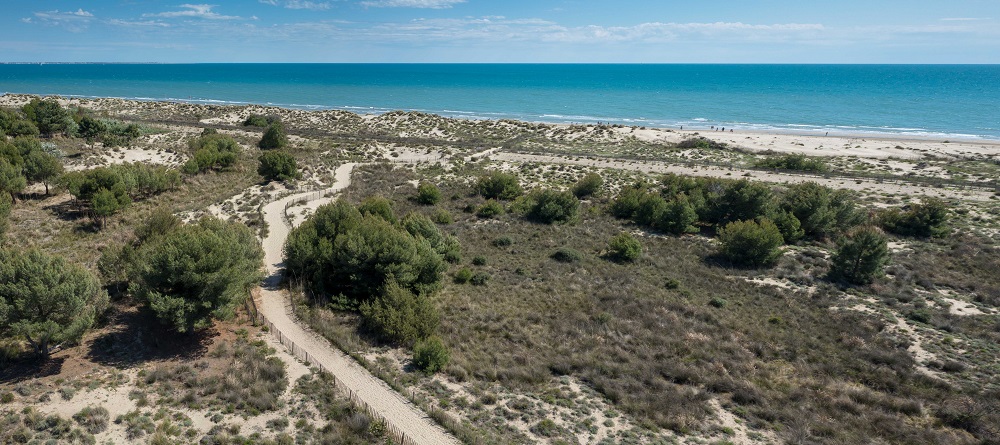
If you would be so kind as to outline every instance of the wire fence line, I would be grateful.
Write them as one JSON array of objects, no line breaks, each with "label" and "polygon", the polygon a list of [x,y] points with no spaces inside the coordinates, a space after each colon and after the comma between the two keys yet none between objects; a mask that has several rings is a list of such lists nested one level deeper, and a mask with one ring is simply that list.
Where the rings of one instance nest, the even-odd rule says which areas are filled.
[{"label": "wire fence line", "polygon": [[273,334],[279,341],[285,347],[297,358],[304,361],[309,366],[315,366],[319,371],[331,377],[334,388],[347,397],[353,404],[361,409],[374,420],[385,427],[385,434],[397,444],[402,445],[420,445],[378,412],[370,405],[359,397],[358,393],[350,388],[338,379],[336,375],[319,362],[306,350],[298,345],[283,333],[261,313],[257,313],[256,322]]},{"label": "wire fence line", "polygon": [[298,205],[321,199],[325,197],[331,196],[337,193],[336,191],[327,189],[315,191],[305,196],[288,201],[284,206],[282,213],[282,219],[289,227],[293,226],[291,217],[288,213],[289,208]]}]

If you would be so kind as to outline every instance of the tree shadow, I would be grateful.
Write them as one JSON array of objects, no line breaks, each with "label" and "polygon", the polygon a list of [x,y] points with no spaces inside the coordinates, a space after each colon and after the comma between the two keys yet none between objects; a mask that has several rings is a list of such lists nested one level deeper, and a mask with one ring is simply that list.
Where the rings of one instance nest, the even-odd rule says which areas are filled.
[{"label": "tree shadow", "polygon": [[163,324],[148,309],[128,308],[116,311],[109,319],[109,331],[99,335],[90,342],[86,356],[90,360],[96,363],[119,368],[125,368],[149,361],[170,360],[191,360],[204,355],[219,333],[214,327],[191,333],[178,333]]},{"label": "tree shadow", "polygon": [[66,357],[40,357],[33,355],[23,359],[17,360],[3,365],[0,370],[0,383],[8,384],[21,382],[59,374],[61,373]]},{"label": "tree shadow", "polygon": [[78,221],[87,216],[80,206],[75,203],[74,200],[67,200],[62,202],[50,204],[43,207],[43,209],[48,211],[53,214],[59,219],[65,221]]}]

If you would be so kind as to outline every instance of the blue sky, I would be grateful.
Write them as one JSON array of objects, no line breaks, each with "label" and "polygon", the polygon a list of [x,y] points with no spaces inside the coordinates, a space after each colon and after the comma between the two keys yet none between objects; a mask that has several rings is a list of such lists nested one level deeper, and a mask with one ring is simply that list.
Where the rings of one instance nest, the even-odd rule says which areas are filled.
[{"label": "blue sky", "polygon": [[0,62],[458,62],[812,63],[1000,63],[1000,0],[821,1],[797,0],[637,1],[541,0],[215,0],[211,2],[138,0],[5,0],[0,3]]}]

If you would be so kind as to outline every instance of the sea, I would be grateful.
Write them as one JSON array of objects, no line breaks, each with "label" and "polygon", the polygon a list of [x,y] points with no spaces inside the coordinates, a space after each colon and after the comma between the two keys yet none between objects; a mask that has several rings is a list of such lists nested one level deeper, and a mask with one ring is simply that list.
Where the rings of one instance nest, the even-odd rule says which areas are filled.
[{"label": "sea", "polygon": [[797,65],[681,64],[90,64],[0,64],[0,92],[91,98],[104,97],[211,104],[257,104],[313,110],[336,109],[375,114],[396,110],[418,111],[465,119],[505,119],[557,123],[600,123],[669,128],[702,129],[719,128],[789,133],[985,140],[1000,140],[1000,65]]}]

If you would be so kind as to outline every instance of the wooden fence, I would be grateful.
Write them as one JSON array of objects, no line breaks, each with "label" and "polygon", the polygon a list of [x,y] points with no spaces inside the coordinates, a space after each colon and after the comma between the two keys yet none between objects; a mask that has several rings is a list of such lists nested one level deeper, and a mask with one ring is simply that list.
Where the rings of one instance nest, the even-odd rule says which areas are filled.
[{"label": "wooden fence", "polygon": [[309,366],[314,366],[321,372],[331,377],[334,387],[354,404],[365,412],[375,421],[384,425],[386,435],[397,444],[402,445],[418,445],[418,444],[358,396],[356,392],[346,386],[331,372],[306,351],[285,335],[259,312],[256,318],[257,323],[267,328],[294,356],[303,361]]}]

